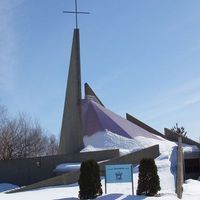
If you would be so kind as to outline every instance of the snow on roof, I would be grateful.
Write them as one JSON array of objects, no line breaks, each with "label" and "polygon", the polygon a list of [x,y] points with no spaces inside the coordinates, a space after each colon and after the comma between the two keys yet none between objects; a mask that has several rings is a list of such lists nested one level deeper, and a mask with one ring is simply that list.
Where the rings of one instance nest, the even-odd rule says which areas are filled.
[{"label": "snow on roof", "polygon": [[112,149],[119,149],[120,153],[120,155],[122,155],[140,150],[144,148],[144,146],[140,144],[140,142],[134,139],[129,138],[110,132],[112,131],[104,130],[106,131],[101,131],[93,134],[90,136],[85,135],[83,139],[85,148],[82,151],[82,152],[99,150]]},{"label": "snow on roof", "polygon": [[125,137],[129,138],[133,138],[137,136],[141,136],[156,139],[160,139],[160,137],[158,137],[135,124],[118,115],[106,108],[97,103],[90,99],[86,99],[82,100],[82,108],[84,135],[88,135],[89,136],[97,132],[106,130],[106,129],[112,132]]}]

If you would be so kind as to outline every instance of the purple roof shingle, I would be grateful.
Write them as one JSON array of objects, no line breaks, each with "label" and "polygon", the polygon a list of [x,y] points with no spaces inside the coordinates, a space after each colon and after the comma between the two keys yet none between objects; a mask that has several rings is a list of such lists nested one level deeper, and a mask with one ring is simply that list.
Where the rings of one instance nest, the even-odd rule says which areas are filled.
[{"label": "purple roof shingle", "polygon": [[112,132],[125,137],[129,138],[133,138],[139,136],[147,137],[155,139],[160,139],[157,136],[149,132],[135,124],[116,114],[108,109],[104,107],[92,100],[87,99],[83,99],[85,100],[82,100],[82,110],[83,130],[83,134],[89,136],[97,132],[106,130],[106,129]]}]

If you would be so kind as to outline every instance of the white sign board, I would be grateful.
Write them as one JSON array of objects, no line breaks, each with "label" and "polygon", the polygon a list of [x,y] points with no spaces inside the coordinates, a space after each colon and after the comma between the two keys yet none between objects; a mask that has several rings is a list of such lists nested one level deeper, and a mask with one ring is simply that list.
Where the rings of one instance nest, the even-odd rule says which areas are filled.
[{"label": "white sign board", "polygon": [[130,164],[121,164],[117,165],[106,165],[105,168],[105,193],[107,193],[107,188],[106,184],[109,183],[124,183],[131,182],[132,184],[132,195],[133,193],[133,174],[132,165]]}]

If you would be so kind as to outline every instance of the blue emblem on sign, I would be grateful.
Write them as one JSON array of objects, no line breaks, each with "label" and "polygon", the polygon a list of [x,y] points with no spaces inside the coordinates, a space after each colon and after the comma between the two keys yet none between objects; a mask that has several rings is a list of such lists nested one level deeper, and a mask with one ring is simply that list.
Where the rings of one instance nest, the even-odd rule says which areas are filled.
[{"label": "blue emblem on sign", "polygon": [[119,171],[115,173],[116,179],[117,180],[122,180],[122,175],[123,173]]}]

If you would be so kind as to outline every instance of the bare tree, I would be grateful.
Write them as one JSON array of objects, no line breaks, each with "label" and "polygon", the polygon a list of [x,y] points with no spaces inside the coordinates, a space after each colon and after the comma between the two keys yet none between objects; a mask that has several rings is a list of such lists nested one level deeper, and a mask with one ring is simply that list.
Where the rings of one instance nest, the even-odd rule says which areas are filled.
[{"label": "bare tree", "polygon": [[30,117],[22,113],[16,117],[12,119],[8,117],[7,112],[5,108],[1,106],[0,109],[0,160],[5,160],[17,158],[22,158],[42,156],[49,155],[53,155],[57,153],[58,146],[58,142],[55,136],[51,135],[47,136],[47,131],[43,129],[37,121],[33,121]]},{"label": "bare tree", "polygon": [[59,147],[58,140],[55,136],[56,135],[50,135],[48,139],[47,156],[48,155],[56,155],[58,151],[58,145]]},{"label": "bare tree", "polygon": [[5,124],[8,119],[7,113],[7,109],[3,106],[0,105],[0,128]]}]

